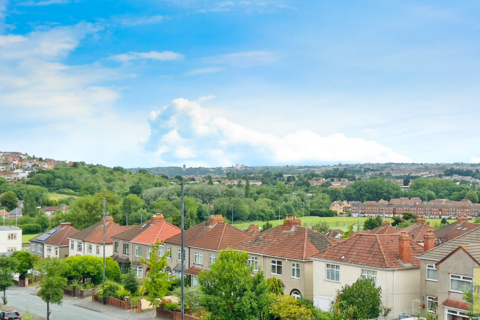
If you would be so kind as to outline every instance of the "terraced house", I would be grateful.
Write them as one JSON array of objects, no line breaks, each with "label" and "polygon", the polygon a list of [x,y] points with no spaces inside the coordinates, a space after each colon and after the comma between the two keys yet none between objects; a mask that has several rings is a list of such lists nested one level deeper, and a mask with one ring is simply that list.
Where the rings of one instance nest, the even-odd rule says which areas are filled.
[{"label": "terraced house", "polygon": [[331,247],[337,243],[335,240],[311,229],[307,228],[301,226],[301,220],[293,216],[289,216],[284,220],[284,224],[260,233],[254,237],[245,240],[233,246],[234,249],[249,252],[249,264],[253,266],[255,271],[263,270],[265,277],[270,278],[274,277],[281,280],[285,294],[297,297],[303,296],[309,299],[313,300],[313,262],[311,258],[323,250]]},{"label": "terraced house", "polygon": [[[231,247],[238,243],[251,237],[250,235],[226,223],[221,215],[212,215],[209,220],[185,231],[185,260],[186,274],[191,277],[192,285],[197,285],[197,277],[201,270],[208,270],[218,256],[218,251]],[[170,271],[180,277],[181,267],[181,236],[180,234],[166,240],[164,246]]]},{"label": "terraced house", "polygon": [[[140,256],[148,261],[151,250],[151,245],[156,243],[157,241],[161,243],[170,238],[181,233],[181,229],[165,221],[164,216],[160,213],[155,215],[148,221],[130,229],[113,237],[114,245],[114,251],[112,258],[119,263],[122,270],[132,267],[138,277],[142,279],[148,270],[146,266],[140,261]],[[160,249],[160,254],[163,255],[165,251],[163,244]]]}]

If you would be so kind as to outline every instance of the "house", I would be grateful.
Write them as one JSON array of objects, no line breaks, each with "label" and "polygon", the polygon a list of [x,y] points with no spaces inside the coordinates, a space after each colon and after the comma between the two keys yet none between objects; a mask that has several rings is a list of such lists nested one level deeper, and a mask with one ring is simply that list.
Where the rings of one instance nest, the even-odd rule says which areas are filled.
[{"label": "house", "polygon": [[128,228],[115,223],[112,216],[107,216],[105,219],[105,226],[103,219],[99,222],[71,236],[67,237],[70,243],[69,250],[69,256],[84,255],[89,255],[99,257],[103,257],[103,250],[104,228],[105,227],[106,234],[105,239],[105,256],[112,256],[113,252],[113,237],[129,229]]},{"label": "house", "polygon": [[12,226],[0,226],[0,254],[8,254],[13,252],[22,250],[22,229]]},{"label": "house", "polygon": [[51,206],[47,206],[47,207],[41,209],[44,213],[45,215],[50,216],[56,211],[60,210],[60,208],[55,207]]},{"label": "house", "polygon": [[0,212],[0,217],[8,218],[9,216],[9,212],[3,209],[1,209]]},{"label": "house", "polygon": [[470,223],[467,216],[461,216],[457,218],[456,223],[453,223],[435,231],[434,232],[435,237],[436,245],[439,245],[446,242],[456,238],[462,235],[480,227],[480,224]]},{"label": "house", "polygon": [[[148,260],[151,252],[151,245],[157,243],[157,241],[161,243],[168,239],[181,233],[181,229],[165,221],[164,216],[159,213],[152,216],[151,220],[132,228],[113,237],[114,245],[114,253],[112,258],[119,263],[122,271],[131,266],[136,273],[137,277],[142,278],[148,270],[146,266],[140,261],[140,256],[144,259]],[[164,244],[160,249],[160,253],[164,255]]]},{"label": "house", "polygon": [[21,218],[22,214],[22,209],[18,207],[9,212],[10,217],[20,216]]},{"label": "house", "polygon": [[437,315],[439,319],[470,319],[467,315],[470,309],[468,304],[463,298],[464,292],[472,290],[473,280],[473,268],[480,268],[480,228],[474,228],[462,235],[441,244],[435,247],[435,237],[434,233],[427,233],[425,237],[425,246],[432,248],[421,255],[417,255],[421,263],[420,267],[421,273],[420,279],[421,295],[422,301],[425,305],[424,313],[429,312]]},{"label": "house", "polygon": [[[249,238],[250,235],[226,223],[222,215],[212,215],[209,220],[189,229],[184,232],[185,258],[185,273],[191,277],[192,282],[192,286],[197,285],[197,276],[202,269],[208,270],[218,256],[218,251],[223,250]],[[181,268],[181,235],[177,235],[166,240],[164,244],[169,270],[175,273],[175,275],[180,276]]]},{"label": "house", "polygon": [[342,238],[345,232],[343,230],[337,229],[334,229],[330,230],[325,234],[326,236],[331,238],[338,239]]},{"label": "house", "polygon": [[371,230],[367,230],[361,231],[358,233],[371,234],[384,235],[393,234],[397,233],[397,229],[393,228],[390,223],[389,221],[383,221],[381,226]]},{"label": "house", "polygon": [[432,232],[436,231],[436,229],[426,224],[426,219],[419,217],[416,222],[416,223],[407,227],[403,228],[397,230],[397,234],[400,234],[402,232],[407,232],[413,241],[414,241],[419,244],[423,245],[423,242],[425,233],[430,231]]},{"label": "house", "polygon": [[251,238],[247,239],[232,246],[233,249],[249,252],[249,264],[254,266],[254,272],[262,270],[267,278],[275,277],[281,280],[285,294],[297,297],[303,296],[309,299],[313,300],[313,288],[312,284],[313,278],[313,264],[311,257],[328,248],[332,247],[336,242],[324,235],[311,229],[307,228],[301,226],[301,220],[293,216],[289,216],[284,221],[283,225],[278,226],[265,231]]},{"label": "house", "polygon": [[47,231],[34,238],[30,239],[30,253],[34,255],[36,255],[42,258],[46,258],[45,251],[45,241],[47,240],[54,235],[62,228],[60,224],[59,226],[58,226]]},{"label": "house", "polygon": [[253,224],[249,224],[251,225],[247,228],[249,229],[243,230],[243,231],[252,237],[257,235],[261,232],[260,231],[257,225]]},{"label": "house", "polygon": [[70,221],[61,223],[57,232],[47,239],[44,243],[44,257],[49,257],[63,259],[69,256],[69,237],[73,236],[79,232],[76,228],[72,227]]},{"label": "house", "polygon": [[399,235],[386,234],[382,235],[374,234],[357,233],[351,238],[338,244],[334,247],[327,249],[312,257],[313,263],[313,284],[314,304],[323,310],[329,310],[331,302],[335,299],[338,290],[347,285],[351,285],[361,277],[373,279],[378,287],[382,287],[382,306],[393,309],[388,319],[398,318],[403,313],[412,314],[412,300],[420,299],[420,288],[418,284],[420,280],[420,262],[415,256],[423,252],[424,248],[413,241],[406,232]]}]

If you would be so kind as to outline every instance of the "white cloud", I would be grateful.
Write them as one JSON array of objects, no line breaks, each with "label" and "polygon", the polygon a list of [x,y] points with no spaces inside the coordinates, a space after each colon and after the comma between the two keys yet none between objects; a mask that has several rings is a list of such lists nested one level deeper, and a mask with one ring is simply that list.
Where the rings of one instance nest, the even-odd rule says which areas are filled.
[{"label": "white cloud", "polygon": [[200,97],[198,100],[199,103],[201,103],[208,100],[215,98],[215,96],[211,94],[212,95],[204,96]]},{"label": "white cloud", "polygon": [[53,4],[63,4],[70,3],[70,0],[46,0],[44,1],[28,1],[20,3],[19,4],[19,5],[26,6],[45,6]]},{"label": "white cloud", "polygon": [[161,110],[155,112],[155,117],[150,117],[151,135],[145,145],[148,151],[155,152],[162,149],[158,159],[164,163],[173,163],[180,164],[183,160],[188,159],[196,163],[204,163],[210,166],[232,164],[236,163],[257,164],[277,163],[281,164],[341,162],[410,162],[410,159],[374,141],[367,141],[363,139],[347,137],[340,133],[334,133],[327,136],[321,136],[314,132],[306,130],[288,133],[283,137],[248,129],[241,125],[220,117],[212,118],[207,109],[201,107],[197,102],[184,99],[177,99]]},{"label": "white cloud", "polygon": [[471,157],[470,162],[473,163],[480,163],[480,157]]},{"label": "white cloud", "polygon": [[145,59],[149,59],[162,61],[177,60],[181,60],[185,57],[182,54],[170,51],[165,51],[161,52],[155,51],[148,52],[129,52],[125,54],[116,55],[110,58],[110,59],[121,62],[128,62],[134,60]]},{"label": "white cloud", "polygon": [[0,23],[2,23],[5,18],[5,14],[7,10],[7,0],[0,0]]},{"label": "white cloud", "polygon": [[164,16],[160,15],[156,15],[152,16],[149,16],[133,18],[123,18],[117,19],[120,23],[126,26],[135,26],[152,24],[156,24],[161,22],[164,20]]},{"label": "white cloud", "polygon": [[252,51],[250,52],[240,52],[215,56],[207,57],[200,59],[203,63],[220,64],[226,64],[234,66],[243,68],[248,67],[268,64],[274,62],[276,59],[274,55],[270,52],[258,51]]},{"label": "white cloud", "polygon": [[184,74],[184,75],[189,76],[197,75],[200,74],[211,73],[215,73],[220,72],[226,70],[223,68],[202,68],[204,69],[199,69],[193,70]]}]

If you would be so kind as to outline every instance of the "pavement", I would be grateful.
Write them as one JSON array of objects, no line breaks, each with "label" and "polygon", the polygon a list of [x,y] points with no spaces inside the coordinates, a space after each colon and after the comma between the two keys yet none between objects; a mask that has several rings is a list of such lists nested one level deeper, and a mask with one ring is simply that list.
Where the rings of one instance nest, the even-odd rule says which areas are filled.
[{"label": "pavement", "polygon": [[[117,319],[128,320],[143,320],[152,319],[152,310],[141,313],[133,312],[91,301],[91,297],[83,299],[75,298],[65,295],[63,301],[62,305],[49,305],[52,312],[50,316],[50,320],[113,320]],[[8,306],[23,313],[28,306],[30,312],[37,315],[37,320],[41,320],[46,319],[46,303],[36,295],[37,291],[35,288],[11,287],[7,292]],[[164,320],[166,319],[157,317],[158,320]]]}]

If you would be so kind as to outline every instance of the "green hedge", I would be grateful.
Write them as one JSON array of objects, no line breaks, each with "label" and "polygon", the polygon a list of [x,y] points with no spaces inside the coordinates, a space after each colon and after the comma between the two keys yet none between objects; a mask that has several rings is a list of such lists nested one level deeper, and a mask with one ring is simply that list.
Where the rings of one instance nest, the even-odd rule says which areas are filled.
[{"label": "green hedge", "polygon": [[33,234],[37,234],[42,232],[43,230],[41,225],[39,224],[26,224],[17,226],[21,228],[24,235]]}]

